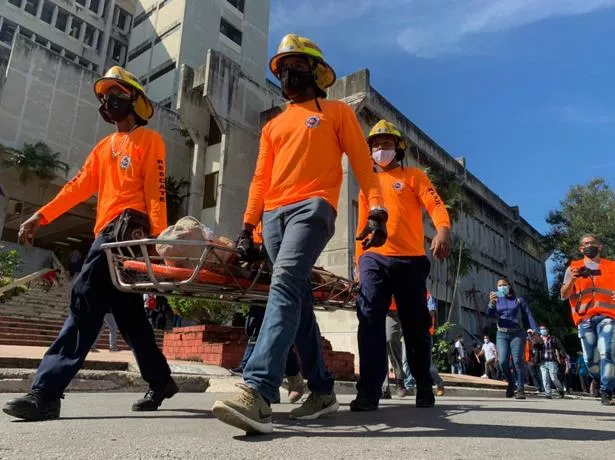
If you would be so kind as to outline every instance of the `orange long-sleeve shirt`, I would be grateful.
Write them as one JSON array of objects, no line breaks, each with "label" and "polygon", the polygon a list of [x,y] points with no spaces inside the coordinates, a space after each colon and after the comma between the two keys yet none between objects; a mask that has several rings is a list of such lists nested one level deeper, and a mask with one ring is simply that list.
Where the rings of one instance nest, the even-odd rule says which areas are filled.
[{"label": "orange long-sleeve shirt", "polygon": [[321,111],[316,107],[314,100],[305,102],[289,104],[284,112],[266,124],[261,134],[259,155],[249,193],[244,222],[256,226],[263,212],[314,197],[321,197],[337,208],[342,179],[342,154],[346,153],[361,188],[366,194],[370,207],[382,205],[382,198],[371,162],[369,150],[359,123],[351,107],[340,101],[319,100]]},{"label": "orange long-sleeve shirt", "polygon": [[[67,183],[53,200],[41,208],[38,212],[43,216],[42,225],[48,224],[78,204],[97,194],[97,207],[94,233],[97,234],[125,210],[130,209],[145,213],[149,216],[152,237],[158,235],[167,225],[165,177],[166,153],[164,141],[158,132],[140,127],[129,133],[121,133],[107,136],[98,143],[90,153],[82,168],[73,179]],[[114,158],[112,151],[118,152]]]},{"label": "orange long-sleeve shirt", "polygon": [[[451,228],[450,219],[445,205],[430,180],[424,172],[417,168],[403,168],[399,167],[388,171],[383,171],[376,173],[384,199],[384,205],[388,211],[389,218],[387,224],[388,237],[386,242],[382,247],[369,248],[368,251],[387,256],[425,256],[423,219],[422,210],[426,209],[436,228],[443,227]],[[359,193],[358,224],[357,232],[361,231],[367,222],[369,208],[363,192]],[[365,252],[358,241],[355,248],[356,261]]]}]

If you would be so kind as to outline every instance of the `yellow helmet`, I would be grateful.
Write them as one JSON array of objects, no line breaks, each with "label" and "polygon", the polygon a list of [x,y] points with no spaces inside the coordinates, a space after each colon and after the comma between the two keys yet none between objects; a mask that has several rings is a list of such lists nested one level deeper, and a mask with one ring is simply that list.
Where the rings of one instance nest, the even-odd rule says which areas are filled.
[{"label": "yellow helmet", "polygon": [[271,59],[269,65],[270,70],[274,75],[279,76],[278,65],[281,58],[292,55],[305,55],[314,58],[317,64],[313,74],[318,88],[322,91],[334,84],[336,80],[336,75],[332,67],[326,63],[323,53],[315,43],[307,38],[299,36],[295,34],[287,34],[281,41],[278,47],[277,53]]},{"label": "yellow helmet", "polygon": [[397,127],[392,123],[388,121],[384,120],[380,120],[372,127],[368,135],[367,139],[368,145],[372,138],[378,135],[391,135],[397,138],[398,145],[398,149],[402,150],[406,150],[406,143],[401,133]]},{"label": "yellow helmet", "polygon": [[154,113],[154,108],[152,103],[146,95],[142,85],[134,75],[123,68],[119,66],[113,66],[107,71],[103,77],[95,81],[94,86],[94,92],[99,101],[110,89],[110,88],[119,84],[125,88],[137,91],[137,98],[134,105],[134,111],[141,119],[146,121],[152,117]]}]

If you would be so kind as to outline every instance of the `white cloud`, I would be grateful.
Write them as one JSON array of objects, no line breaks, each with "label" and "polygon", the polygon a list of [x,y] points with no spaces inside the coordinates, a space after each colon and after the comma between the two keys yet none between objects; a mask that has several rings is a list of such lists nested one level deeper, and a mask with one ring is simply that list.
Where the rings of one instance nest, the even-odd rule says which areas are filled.
[{"label": "white cloud", "polygon": [[271,29],[280,33],[299,28],[329,28],[332,34],[339,34],[340,39],[370,40],[376,46],[389,45],[393,41],[406,51],[417,56],[427,58],[459,51],[466,38],[511,29],[554,17],[582,14],[605,8],[615,7],[615,0],[303,0],[272,0]]},{"label": "white cloud", "polygon": [[558,120],[568,123],[575,123],[593,125],[606,125],[615,124],[615,112],[594,108],[584,108],[568,106],[563,106],[561,107],[556,107],[552,110]]}]

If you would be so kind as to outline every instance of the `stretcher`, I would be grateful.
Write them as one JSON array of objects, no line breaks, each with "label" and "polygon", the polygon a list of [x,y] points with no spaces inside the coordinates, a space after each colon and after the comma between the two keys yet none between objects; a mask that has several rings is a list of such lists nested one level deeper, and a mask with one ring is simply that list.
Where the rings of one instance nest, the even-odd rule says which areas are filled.
[{"label": "stretcher", "polygon": [[[235,249],[209,242],[199,241],[146,239],[103,244],[102,248],[106,255],[113,284],[120,291],[132,293],[214,298],[221,301],[255,303],[266,303],[271,279],[271,271],[265,258],[261,257],[250,263],[240,261],[239,254]],[[355,285],[352,281],[334,274],[321,268],[314,268],[312,272],[311,283],[314,306],[328,310],[343,309],[354,309],[355,293]],[[159,244],[182,245],[198,248],[190,253],[199,255],[194,257],[160,257],[154,248]]]}]

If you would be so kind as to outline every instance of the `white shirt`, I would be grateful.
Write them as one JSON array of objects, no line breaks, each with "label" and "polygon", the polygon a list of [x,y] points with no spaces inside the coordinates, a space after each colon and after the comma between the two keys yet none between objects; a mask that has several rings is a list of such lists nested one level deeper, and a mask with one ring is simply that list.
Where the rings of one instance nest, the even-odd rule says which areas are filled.
[{"label": "white shirt", "polygon": [[495,343],[489,342],[487,343],[482,345],[482,350],[484,353],[486,362],[491,360],[496,358],[496,348],[494,344]]},{"label": "white shirt", "polygon": [[455,343],[455,347],[458,351],[458,352],[460,358],[464,358],[465,356],[465,351],[463,346],[459,340]]}]

